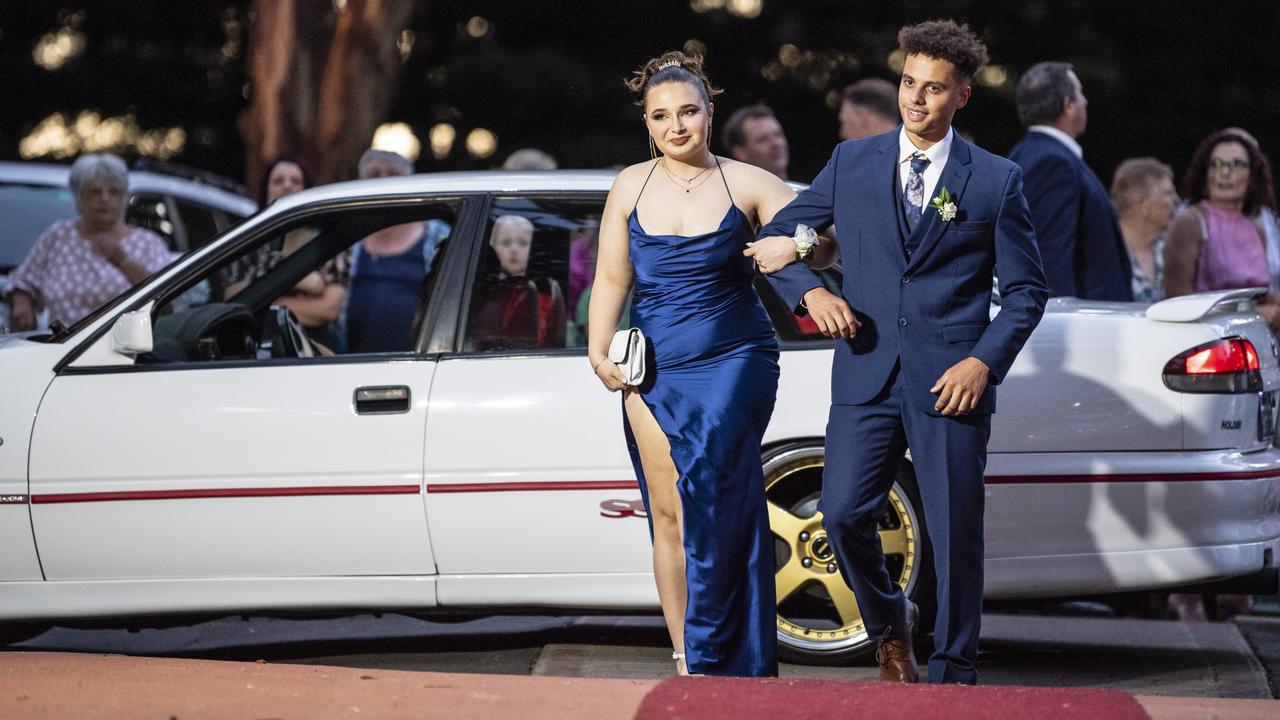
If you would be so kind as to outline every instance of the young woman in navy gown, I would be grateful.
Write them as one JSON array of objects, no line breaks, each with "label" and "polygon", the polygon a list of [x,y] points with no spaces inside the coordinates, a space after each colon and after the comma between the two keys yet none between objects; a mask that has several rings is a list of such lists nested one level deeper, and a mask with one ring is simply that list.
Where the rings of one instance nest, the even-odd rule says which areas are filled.
[{"label": "young woman in navy gown", "polygon": [[[698,59],[670,51],[645,63],[627,84],[638,96],[655,158],[621,170],[610,191],[601,222],[597,265],[589,312],[589,358],[592,369],[608,390],[623,393],[624,430],[649,514],[657,588],[680,674],[776,676],[775,566],[760,457],[761,441],[773,410],[778,378],[778,350],[773,327],[753,287],[755,267],[743,254],[756,231],[795,196],[788,186],[764,169],[713,155],[709,150],[715,93]],[[632,300],[631,319],[647,336],[650,347],[648,374],[639,387],[627,386],[606,352],[629,296]]]}]

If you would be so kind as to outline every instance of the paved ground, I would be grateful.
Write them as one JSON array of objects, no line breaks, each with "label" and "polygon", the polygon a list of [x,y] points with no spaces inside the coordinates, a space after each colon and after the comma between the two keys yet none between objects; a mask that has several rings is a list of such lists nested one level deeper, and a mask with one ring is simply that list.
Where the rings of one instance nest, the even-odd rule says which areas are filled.
[{"label": "paved ground", "polygon": [[[99,718],[148,717],[189,720],[234,717],[257,718],[448,718],[452,720],[492,720],[498,718],[577,720],[630,717],[660,681],[414,672],[279,664],[12,651],[0,654],[0,717],[15,720],[73,717],[88,720]],[[1202,720],[1210,717],[1237,720],[1275,720],[1278,701],[1137,696],[1142,708],[1155,720]],[[882,685],[875,688],[892,707],[895,694],[943,693],[943,705],[968,710],[964,717],[984,717],[982,711],[964,704],[967,688],[959,686],[924,688]],[[809,718],[807,687],[775,681],[776,693],[791,700],[783,706],[797,709],[787,717]],[[700,717],[695,706],[680,715]],[[860,685],[850,682],[848,692],[857,693]],[[1074,690],[1061,691],[1065,701]],[[787,720],[773,712],[771,720]]]},{"label": "paved ground", "polygon": [[[432,621],[389,614],[316,619],[226,618],[162,630],[82,630],[58,628],[17,647],[22,649],[287,663],[376,669],[597,678],[658,679],[673,671],[660,619],[652,616],[503,616]],[[1195,624],[1158,621],[987,614],[978,666],[984,684],[1108,688],[1139,694],[1213,698],[1272,698],[1267,671],[1269,661],[1274,675],[1280,661],[1280,618],[1249,618],[1237,626],[1230,623]],[[873,679],[877,672],[870,666],[835,668],[783,665],[782,676],[792,678]]]},{"label": "paved ground", "polygon": [[[1195,624],[1158,621],[1003,615],[986,615],[984,621],[979,669],[983,684],[1121,689],[1135,694],[1233,698],[1272,698],[1265,671],[1235,626],[1229,623]],[[670,673],[669,653],[664,648],[554,643],[543,648],[534,662],[532,674],[573,677],[658,678]],[[783,665],[782,677],[875,680],[878,670],[870,666],[842,668]],[[922,655],[929,649],[922,643],[919,650]]]},{"label": "paved ground", "polygon": [[1273,697],[1280,697],[1280,616],[1244,616],[1236,619],[1236,623],[1253,653],[1265,670]]}]

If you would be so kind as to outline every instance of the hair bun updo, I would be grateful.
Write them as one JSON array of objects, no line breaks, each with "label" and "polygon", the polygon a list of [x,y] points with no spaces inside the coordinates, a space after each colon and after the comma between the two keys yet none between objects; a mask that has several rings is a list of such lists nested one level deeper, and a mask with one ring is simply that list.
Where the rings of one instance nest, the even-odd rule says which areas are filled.
[{"label": "hair bun updo", "polygon": [[722,93],[721,89],[713,87],[703,68],[703,60],[701,56],[689,56],[682,52],[672,50],[647,61],[632,73],[632,77],[625,81],[626,86],[638,96],[635,104],[643,105],[647,90],[651,87],[672,82],[689,82],[698,88],[705,103],[710,104],[711,98]]}]

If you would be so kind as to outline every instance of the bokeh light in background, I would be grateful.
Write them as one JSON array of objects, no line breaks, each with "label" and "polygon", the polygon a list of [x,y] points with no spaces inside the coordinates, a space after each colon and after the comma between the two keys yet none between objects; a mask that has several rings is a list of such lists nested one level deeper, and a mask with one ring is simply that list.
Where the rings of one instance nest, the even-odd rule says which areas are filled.
[{"label": "bokeh light in background", "polygon": [[469,19],[466,25],[466,32],[473,38],[479,39],[489,34],[492,26],[489,20],[479,16],[474,16]]},{"label": "bokeh light in background", "polygon": [[449,123],[438,123],[430,129],[428,137],[433,156],[438,160],[442,160],[450,154],[456,138],[456,129]]},{"label": "bokeh light in background", "polygon": [[763,7],[763,0],[728,0],[727,7],[730,13],[746,18],[754,18],[759,16]]},{"label": "bokeh light in background", "polygon": [[990,88],[996,88],[1012,84],[1012,78],[1007,69],[1000,65],[988,65],[978,71],[975,80],[979,85]]},{"label": "bokeh light in background", "polygon": [[469,154],[478,159],[485,159],[491,157],[497,149],[497,136],[491,131],[484,128],[476,128],[469,133],[465,142],[466,148]]},{"label": "bokeh light in background", "polygon": [[97,112],[83,111],[72,122],[62,113],[55,113],[47,117],[19,142],[19,155],[28,160],[45,158],[60,159],[70,158],[82,152],[109,152],[119,154],[138,154],[165,160],[180,154],[186,147],[188,133],[181,127],[159,128],[143,132],[133,114],[103,118]]},{"label": "bokeh light in background", "polygon": [[32,55],[34,62],[43,69],[51,71],[59,69],[67,62],[82,53],[86,44],[85,36],[80,32],[69,27],[64,27],[53,33],[44,35],[33,48]]},{"label": "bokeh light in background", "polygon": [[413,48],[417,37],[414,31],[406,29],[400,33],[397,39],[397,47],[400,52],[402,63],[407,61],[412,53]]},{"label": "bokeh light in background", "polygon": [[421,151],[421,142],[408,124],[400,122],[382,124],[376,129],[371,144],[372,149],[392,151],[412,161],[416,161]]},{"label": "bokeh light in background", "polygon": [[[811,179],[831,155],[842,88],[867,76],[894,81],[902,65],[894,36],[901,25],[928,17],[955,16],[979,30],[991,49],[993,65],[974,76],[975,97],[957,123],[985,148],[1004,154],[1026,132],[1017,119],[1014,97],[1018,75],[1035,62],[1053,58],[1074,63],[1090,100],[1091,122],[1085,144],[1092,167],[1106,180],[1120,160],[1138,152],[1161,158],[1180,173],[1197,141],[1211,130],[1233,124],[1247,127],[1274,156],[1280,153],[1280,59],[1266,44],[1233,42],[1241,28],[1276,26],[1280,3],[1142,0],[1121,4],[1100,0],[1066,3],[1049,0],[970,0],[941,4],[926,13],[909,4],[768,0],[661,0],[632,4],[545,0],[534,3],[479,3],[462,0],[414,2],[412,16],[377,39],[400,75],[379,93],[389,99],[384,115],[366,127],[403,122],[419,139],[418,167],[424,171],[492,168],[515,147],[539,147],[554,155],[562,167],[594,167],[633,163],[648,155],[630,97],[620,82],[643,60],[671,47],[706,58],[712,79],[726,92],[716,100],[718,119],[754,102],[766,102],[776,111],[791,144],[792,178]],[[240,179],[247,167],[244,113],[254,96],[250,67],[255,0],[88,2],[28,3],[1,18],[0,65],[5,68],[5,100],[0,105],[0,158],[67,162],[90,147],[118,149],[129,160],[145,152]],[[328,46],[303,47],[361,6],[350,0],[317,0],[301,16],[293,53],[324,60]],[[309,109],[294,118],[286,95],[281,104],[287,124],[313,124]],[[311,68],[309,80],[323,74],[323,63]],[[712,149],[724,152],[717,132]]]},{"label": "bokeh light in background", "polygon": [[747,18],[755,18],[761,14],[763,7],[763,0],[691,0],[690,5],[691,9],[699,13],[705,13],[710,11],[723,9],[736,16]]},{"label": "bokeh light in background", "polygon": [[895,75],[901,73],[905,63],[906,54],[902,50],[896,49],[889,54],[886,60],[886,65]]}]

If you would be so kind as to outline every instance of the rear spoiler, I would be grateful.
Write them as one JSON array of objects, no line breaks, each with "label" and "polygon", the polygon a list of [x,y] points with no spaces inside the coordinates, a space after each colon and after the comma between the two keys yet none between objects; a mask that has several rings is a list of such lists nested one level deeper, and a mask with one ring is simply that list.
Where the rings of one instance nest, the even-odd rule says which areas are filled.
[{"label": "rear spoiler", "polygon": [[1269,290],[1264,287],[1249,288],[1198,293],[1171,298],[1153,304],[1146,311],[1146,317],[1151,320],[1165,322],[1188,323],[1198,321],[1213,310],[1226,305],[1234,305],[1236,311],[1250,311],[1254,300],[1264,297]]}]

